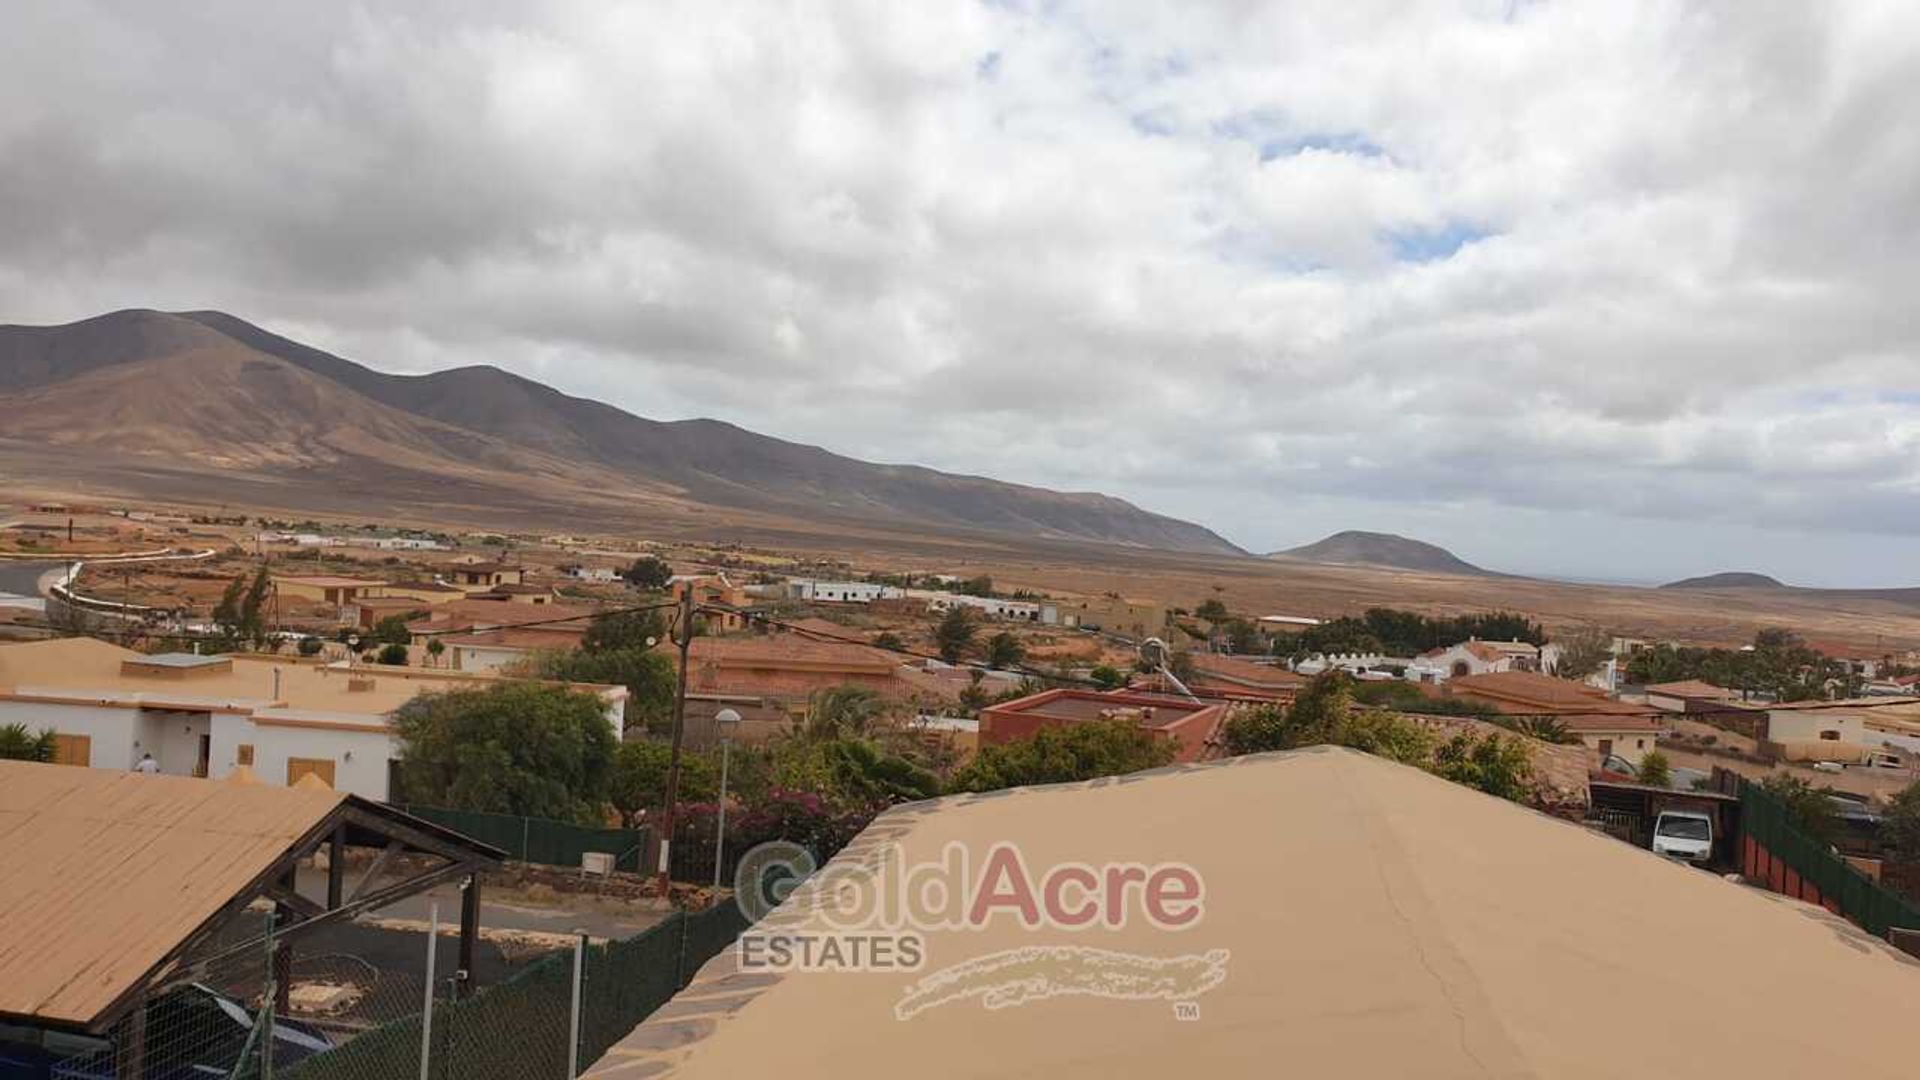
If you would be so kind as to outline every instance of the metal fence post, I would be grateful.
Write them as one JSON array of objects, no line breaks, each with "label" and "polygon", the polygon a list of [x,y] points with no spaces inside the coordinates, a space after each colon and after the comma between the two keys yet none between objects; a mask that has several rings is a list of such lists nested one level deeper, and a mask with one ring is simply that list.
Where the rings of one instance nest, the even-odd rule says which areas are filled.
[{"label": "metal fence post", "polygon": [[427,940],[427,951],[425,971],[425,986],[421,1027],[420,1080],[429,1080],[430,1046],[434,994],[435,966],[439,920],[437,900],[430,904],[430,925]]},{"label": "metal fence post", "polygon": [[584,954],[587,938],[583,932],[577,937],[574,944],[568,1055],[567,1080],[572,1080],[579,1075],[579,1059],[582,989],[584,966]]}]

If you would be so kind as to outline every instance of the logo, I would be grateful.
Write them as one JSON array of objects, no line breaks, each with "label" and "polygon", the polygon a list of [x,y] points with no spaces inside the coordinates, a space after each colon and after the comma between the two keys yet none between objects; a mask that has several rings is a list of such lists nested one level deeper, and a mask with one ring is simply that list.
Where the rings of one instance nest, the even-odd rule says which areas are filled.
[{"label": "logo", "polygon": [[[740,936],[736,952],[742,971],[920,972],[931,963],[930,936],[1009,928],[1037,934],[1075,935],[1142,925],[1173,935],[1187,934],[1204,920],[1207,893],[1199,870],[1185,863],[1069,862],[1036,866],[1012,843],[993,844],[979,860],[967,844],[947,843],[938,860],[912,862],[898,843],[883,844],[857,858],[841,857],[823,867],[800,845],[777,841],[753,848],[740,863],[735,884],[740,909],[757,924]],[[1219,949],[1154,956],[1076,943],[1037,942],[949,964],[915,979],[895,1007],[895,1017],[905,1021],[929,1009],[974,1000],[991,1011],[1068,995],[1171,1002],[1177,1019],[1199,1019],[1198,997],[1225,981],[1229,950]]]}]

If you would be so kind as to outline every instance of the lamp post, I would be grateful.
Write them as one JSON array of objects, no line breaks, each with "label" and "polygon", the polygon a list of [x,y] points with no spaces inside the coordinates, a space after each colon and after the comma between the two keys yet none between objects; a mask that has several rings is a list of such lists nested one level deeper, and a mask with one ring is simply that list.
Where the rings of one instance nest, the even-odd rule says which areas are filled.
[{"label": "lamp post", "polygon": [[721,885],[724,862],[724,847],[726,816],[728,771],[730,756],[731,733],[736,730],[742,718],[736,710],[724,707],[714,715],[722,749],[722,767],[717,808],[714,888],[716,896]]}]

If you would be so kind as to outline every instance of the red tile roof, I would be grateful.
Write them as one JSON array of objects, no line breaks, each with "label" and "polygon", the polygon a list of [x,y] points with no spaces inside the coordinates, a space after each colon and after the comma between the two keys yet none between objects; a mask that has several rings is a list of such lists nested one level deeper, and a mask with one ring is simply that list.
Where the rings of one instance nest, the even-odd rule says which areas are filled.
[{"label": "red tile roof", "polygon": [[1498,672],[1456,677],[1447,683],[1448,693],[1487,702],[1499,711],[1514,714],[1583,714],[1644,715],[1658,712],[1648,707],[1617,701],[1608,697],[1605,692],[1585,684],[1534,672]]}]

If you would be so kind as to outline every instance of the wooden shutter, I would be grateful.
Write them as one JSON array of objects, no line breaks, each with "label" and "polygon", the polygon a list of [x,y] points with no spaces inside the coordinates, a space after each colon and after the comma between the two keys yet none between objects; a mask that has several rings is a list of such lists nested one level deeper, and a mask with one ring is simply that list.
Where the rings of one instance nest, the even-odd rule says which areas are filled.
[{"label": "wooden shutter", "polygon": [[286,782],[290,787],[307,774],[313,774],[326,783],[329,788],[334,787],[335,773],[335,763],[332,759],[289,758],[287,762],[287,773]]},{"label": "wooden shutter", "polygon": [[91,762],[91,736],[82,735],[56,734],[54,738],[55,749],[53,763],[66,765],[89,766]]}]

